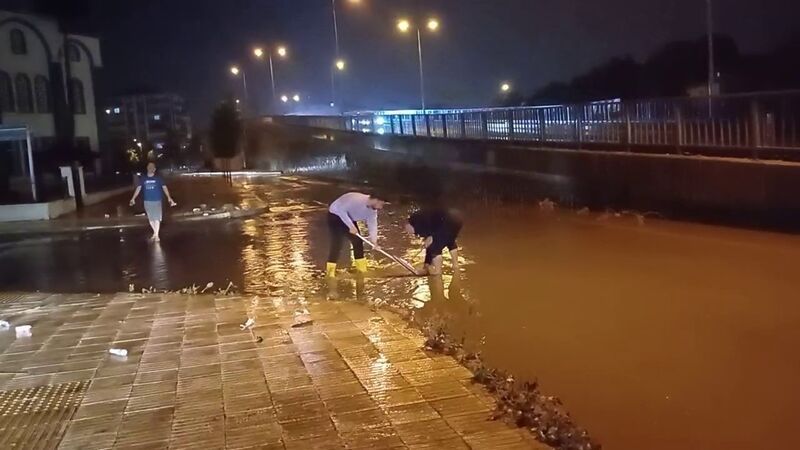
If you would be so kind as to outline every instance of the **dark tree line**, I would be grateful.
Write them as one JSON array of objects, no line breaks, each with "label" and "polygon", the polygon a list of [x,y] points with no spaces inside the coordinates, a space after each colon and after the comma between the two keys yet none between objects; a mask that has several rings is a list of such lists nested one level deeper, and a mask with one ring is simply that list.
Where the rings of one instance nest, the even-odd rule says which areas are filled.
[{"label": "dark tree line", "polygon": [[[567,103],[619,98],[624,99],[686,96],[690,89],[704,87],[707,82],[707,44],[705,36],[694,40],[676,41],[662,45],[641,63],[630,56],[615,57],[566,82],[553,82],[539,89],[529,96],[518,94],[499,100],[498,103],[508,106],[525,104],[530,105],[556,103]],[[714,38],[716,71],[720,74],[717,80],[722,93],[748,92],[793,89],[800,88],[800,33],[772,50],[764,53],[750,55],[741,53],[735,41],[727,36],[717,34]]]}]

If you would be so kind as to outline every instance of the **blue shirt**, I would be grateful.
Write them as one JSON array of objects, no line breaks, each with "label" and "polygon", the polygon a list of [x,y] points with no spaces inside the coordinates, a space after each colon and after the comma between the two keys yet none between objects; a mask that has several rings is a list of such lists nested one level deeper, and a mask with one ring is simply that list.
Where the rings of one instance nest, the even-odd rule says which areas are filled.
[{"label": "blue shirt", "polygon": [[141,178],[141,186],[143,194],[143,200],[147,202],[160,202],[162,198],[162,189],[164,185],[163,182],[159,176],[148,176],[146,175]]}]

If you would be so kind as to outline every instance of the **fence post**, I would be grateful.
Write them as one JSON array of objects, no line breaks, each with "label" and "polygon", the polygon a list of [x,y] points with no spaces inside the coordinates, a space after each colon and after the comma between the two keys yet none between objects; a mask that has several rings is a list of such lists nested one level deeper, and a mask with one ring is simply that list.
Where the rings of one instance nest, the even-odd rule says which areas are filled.
[{"label": "fence post", "polygon": [[509,141],[513,141],[515,139],[514,120],[514,115],[513,110],[508,109],[507,111],[506,109],[508,128],[508,135]]},{"label": "fence post", "polygon": [[480,111],[481,130],[481,134],[483,139],[487,139],[489,138],[487,113],[485,111],[481,112]]},{"label": "fence post", "polygon": [[760,109],[757,99],[752,99],[750,107],[751,112],[750,116],[752,135],[752,151],[753,159],[759,159],[759,149],[762,145],[762,138],[761,115]]},{"label": "fence post", "polygon": [[573,107],[576,110],[575,115],[575,139],[578,145],[578,149],[582,149],[583,135],[583,119],[584,109],[582,105],[578,105]]},{"label": "fence post", "polygon": [[632,151],[631,150],[632,140],[632,126],[629,106],[626,105],[624,109],[625,109],[626,134],[625,142],[628,152]]},{"label": "fence post", "polygon": [[431,137],[430,119],[429,114],[425,113],[424,114],[426,131],[426,135],[427,137]]},{"label": "fence post", "polygon": [[466,128],[465,113],[461,112],[463,113],[459,113],[460,126],[461,130],[461,137],[462,139],[467,137],[466,132]]},{"label": "fence post", "polygon": [[417,136],[416,115],[414,114],[415,115],[411,115],[412,131],[412,135]]},{"label": "fence post", "polygon": [[399,120],[399,133],[400,135],[404,135],[403,116],[404,115],[400,115],[398,116]]},{"label": "fence post", "polygon": [[446,138],[448,137],[447,122],[447,118],[446,114],[441,114],[442,127],[443,133],[443,137]]},{"label": "fence post", "polygon": [[394,120],[395,116],[388,116],[390,121],[390,131],[392,135],[395,135],[395,124]]},{"label": "fence post", "polygon": [[539,139],[540,145],[544,145],[546,138],[546,124],[544,116],[544,108],[540,108],[536,110],[537,112],[536,116],[539,123]]},{"label": "fence post", "polygon": [[682,111],[679,105],[676,103],[674,112],[675,116],[676,132],[675,131],[676,152],[681,155],[682,152],[682,148],[684,144],[683,125]]}]

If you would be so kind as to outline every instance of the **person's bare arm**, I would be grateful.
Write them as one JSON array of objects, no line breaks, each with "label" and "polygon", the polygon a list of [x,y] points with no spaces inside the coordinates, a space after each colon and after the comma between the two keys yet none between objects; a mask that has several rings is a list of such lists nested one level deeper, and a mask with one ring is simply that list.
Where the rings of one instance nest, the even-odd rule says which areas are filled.
[{"label": "person's bare arm", "polygon": [[129,203],[130,206],[133,206],[135,203],[135,201],[139,194],[141,190],[141,186],[137,186]]},{"label": "person's bare arm", "polygon": [[176,206],[177,204],[172,198],[169,191],[167,186],[163,184],[162,189],[166,196],[171,206]]}]

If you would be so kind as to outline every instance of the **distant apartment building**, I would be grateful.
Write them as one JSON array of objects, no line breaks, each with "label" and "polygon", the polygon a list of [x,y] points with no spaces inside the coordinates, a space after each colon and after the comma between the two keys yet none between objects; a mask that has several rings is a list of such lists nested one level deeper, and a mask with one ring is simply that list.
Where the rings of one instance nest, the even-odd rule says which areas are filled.
[{"label": "distant apartment building", "polygon": [[[51,150],[57,139],[73,135],[70,129],[74,125],[74,138],[78,146],[95,153],[99,153],[97,120],[95,109],[94,73],[102,64],[99,39],[77,35],[67,35],[65,52],[65,37],[60,32],[56,21],[49,18],[0,10],[0,128],[27,127],[31,134],[33,152],[37,160],[43,154]],[[26,174],[28,170],[27,146],[25,142],[7,141],[0,143],[0,155],[7,164],[10,159],[12,176]],[[99,170],[99,158],[95,167]]]},{"label": "distant apartment building", "polygon": [[149,143],[154,149],[160,150],[169,145],[177,145],[184,149],[187,145],[192,136],[191,120],[186,111],[184,99],[177,94],[165,93],[155,93],[121,96],[113,99],[107,106],[104,112],[108,131],[109,138],[114,141],[119,141],[123,140],[129,143],[135,139],[139,142]]}]

